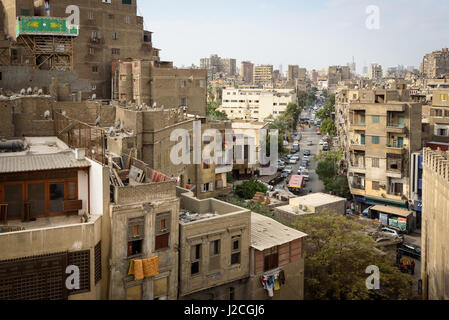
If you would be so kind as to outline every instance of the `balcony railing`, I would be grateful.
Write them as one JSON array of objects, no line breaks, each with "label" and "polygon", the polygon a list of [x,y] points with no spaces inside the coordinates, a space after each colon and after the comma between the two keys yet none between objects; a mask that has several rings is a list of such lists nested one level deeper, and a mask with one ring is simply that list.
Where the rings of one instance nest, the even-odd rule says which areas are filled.
[{"label": "balcony railing", "polygon": [[359,184],[350,184],[351,188],[361,190],[365,190],[365,187],[363,185]]},{"label": "balcony railing", "polygon": [[387,144],[388,149],[389,148],[402,149],[404,148],[404,145],[402,144],[394,143],[390,143],[392,144]]}]

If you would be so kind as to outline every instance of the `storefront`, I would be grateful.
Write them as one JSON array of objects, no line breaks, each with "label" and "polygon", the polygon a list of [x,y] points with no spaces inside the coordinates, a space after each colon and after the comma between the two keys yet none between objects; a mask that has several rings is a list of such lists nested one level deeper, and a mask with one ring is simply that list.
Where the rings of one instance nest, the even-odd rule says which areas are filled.
[{"label": "storefront", "polygon": [[380,205],[377,205],[370,208],[370,218],[380,221],[382,225],[403,231],[409,233],[413,231],[415,227],[415,220],[412,211],[396,207]]}]

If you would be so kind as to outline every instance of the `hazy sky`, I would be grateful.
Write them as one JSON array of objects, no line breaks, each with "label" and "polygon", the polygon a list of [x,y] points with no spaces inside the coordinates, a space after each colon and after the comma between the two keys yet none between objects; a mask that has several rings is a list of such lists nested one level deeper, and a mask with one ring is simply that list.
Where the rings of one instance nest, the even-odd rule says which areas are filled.
[{"label": "hazy sky", "polygon": [[[146,29],[153,31],[153,43],[156,48],[160,48],[162,60],[174,61],[176,66],[199,65],[199,59],[215,53],[222,57],[235,58],[238,63],[243,60],[249,60],[257,64],[273,64],[276,68],[282,64],[285,73],[289,64],[295,64],[312,69],[326,68],[330,65],[346,65],[354,55],[359,73],[364,65],[376,62],[381,64],[384,68],[401,64],[419,67],[423,54],[449,46],[449,1],[445,0],[270,0],[228,0],[224,1],[198,0],[168,0],[160,1],[138,0],[138,14],[144,16]],[[371,5],[379,6],[380,28],[372,31],[365,26],[368,15],[365,9]]]}]

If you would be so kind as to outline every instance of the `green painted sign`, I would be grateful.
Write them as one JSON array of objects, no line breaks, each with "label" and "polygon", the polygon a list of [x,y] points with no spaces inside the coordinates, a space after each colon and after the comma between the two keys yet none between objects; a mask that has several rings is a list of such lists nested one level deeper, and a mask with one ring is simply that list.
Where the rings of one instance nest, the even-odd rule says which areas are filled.
[{"label": "green painted sign", "polygon": [[79,32],[79,26],[72,26],[68,27],[67,22],[65,18],[49,17],[42,17],[34,16],[30,17],[24,16],[17,17],[16,32],[17,36],[22,35],[38,35],[71,36],[78,36]]}]

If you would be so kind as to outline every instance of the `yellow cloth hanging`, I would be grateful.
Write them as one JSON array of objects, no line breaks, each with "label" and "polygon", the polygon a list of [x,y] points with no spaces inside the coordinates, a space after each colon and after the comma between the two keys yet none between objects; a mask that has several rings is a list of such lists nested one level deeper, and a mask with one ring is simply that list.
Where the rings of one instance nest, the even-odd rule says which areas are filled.
[{"label": "yellow cloth hanging", "polygon": [[154,256],[156,257],[148,258],[144,259],[143,262],[143,272],[145,277],[152,277],[159,274],[158,269],[158,256]]},{"label": "yellow cloth hanging", "polygon": [[138,260],[136,259],[131,261],[130,268],[128,274],[130,275],[134,274],[134,277],[135,281],[144,279],[143,262],[142,260]]},{"label": "yellow cloth hanging", "polygon": [[274,290],[276,291],[280,290],[280,286],[278,278],[275,279]]},{"label": "yellow cloth hanging", "polygon": [[129,268],[128,275],[134,275],[134,260],[131,260],[130,266]]}]

